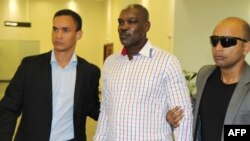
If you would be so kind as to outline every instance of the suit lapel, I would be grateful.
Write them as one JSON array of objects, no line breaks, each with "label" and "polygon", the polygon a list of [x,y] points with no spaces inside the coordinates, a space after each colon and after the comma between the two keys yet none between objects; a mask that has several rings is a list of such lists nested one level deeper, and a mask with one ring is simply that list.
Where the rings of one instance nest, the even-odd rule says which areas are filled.
[{"label": "suit lapel", "polygon": [[83,72],[85,71],[84,66],[80,59],[78,58],[80,57],[77,57],[78,63],[77,61],[76,74],[76,79],[75,86],[74,101],[74,108],[73,106],[74,110],[74,114],[75,112],[75,111],[79,102],[80,98],[80,95],[81,87],[83,87],[83,83],[82,80],[85,80],[81,78],[85,76],[82,75],[86,73]]},{"label": "suit lapel", "polygon": [[213,66],[205,66],[207,67],[203,68],[202,73],[197,78],[196,84],[197,88],[200,88],[198,89],[197,90],[197,94],[195,106],[195,109],[197,109],[195,112],[195,116],[197,116],[199,107],[202,94],[206,83],[208,78],[214,70],[217,67]]},{"label": "suit lapel", "polygon": [[206,83],[208,78],[214,70],[216,67],[213,65],[208,65],[210,66],[206,66],[202,68],[201,68],[200,72],[198,74],[196,82],[197,91],[195,103],[194,120],[193,129],[194,131],[193,130],[194,136],[195,138],[199,138],[200,134],[200,121],[198,115],[200,103],[201,97]]},{"label": "suit lapel", "polygon": [[49,109],[45,109],[48,113],[46,114],[50,115],[46,117],[48,117],[48,121],[50,121],[52,118],[52,73],[50,61],[51,57],[51,50],[49,53],[45,54],[45,56],[43,62],[44,73],[44,77],[45,83],[44,81],[45,87],[45,92],[47,95],[47,105],[48,103],[47,108]]},{"label": "suit lapel", "polygon": [[241,104],[248,89],[248,87],[246,87],[246,84],[249,83],[250,77],[250,71],[249,64],[248,66],[245,62],[245,66],[243,72],[243,73],[239,82],[238,83],[236,88],[233,94],[228,107],[225,117],[224,124],[232,124],[233,122],[234,117],[239,108],[239,107]]}]

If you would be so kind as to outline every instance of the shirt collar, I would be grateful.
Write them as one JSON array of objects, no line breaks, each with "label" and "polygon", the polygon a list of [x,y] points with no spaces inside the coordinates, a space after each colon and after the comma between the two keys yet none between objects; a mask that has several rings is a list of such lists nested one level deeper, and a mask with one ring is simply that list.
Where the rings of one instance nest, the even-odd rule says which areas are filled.
[{"label": "shirt collar", "polygon": [[[77,57],[75,53],[76,52],[74,52],[69,63],[70,65],[73,61],[73,63],[77,63]],[[54,50],[52,50],[51,57],[51,62],[57,63],[57,60],[56,59]]]},{"label": "shirt collar", "polygon": [[[138,54],[140,54],[147,57],[151,58],[153,55],[153,50],[152,45],[150,41],[147,41],[143,48],[142,48]],[[127,55],[127,50],[124,46],[121,52],[121,53],[123,56]]]}]

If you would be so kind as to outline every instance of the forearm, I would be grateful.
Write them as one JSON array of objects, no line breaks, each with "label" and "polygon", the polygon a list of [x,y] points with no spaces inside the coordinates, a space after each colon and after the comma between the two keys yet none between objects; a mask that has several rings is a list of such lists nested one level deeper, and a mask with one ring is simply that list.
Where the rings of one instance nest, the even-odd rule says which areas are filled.
[{"label": "forearm", "polygon": [[11,141],[13,136],[16,124],[17,118],[18,117],[17,114],[13,113],[12,112],[7,110],[3,105],[2,106],[0,101],[0,141]]},{"label": "forearm", "polygon": [[96,132],[94,139],[94,141],[108,141],[108,130],[110,130],[109,123],[108,108],[109,110],[109,100],[106,94],[105,87],[103,87],[102,92],[102,100],[101,104],[100,113],[98,120],[98,124]]},{"label": "forearm", "polygon": [[108,125],[108,119],[105,113],[103,112],[101,112],[101,113],[98,120],[98,124],[95,136],[94,137],[94,141],[105,141],[109,140],[107,138],[107,133],[109,128]]},{"label": "forearm", "polygon": [[174,135],[175,141],[193,141],[192,136],[192,128],[193,118],[192,111],[192,107],[190,107],[188,106],[183,108],[184,112],[184,116],[182,120],[180,122],[180,126],[176,128],[174,128]]}]

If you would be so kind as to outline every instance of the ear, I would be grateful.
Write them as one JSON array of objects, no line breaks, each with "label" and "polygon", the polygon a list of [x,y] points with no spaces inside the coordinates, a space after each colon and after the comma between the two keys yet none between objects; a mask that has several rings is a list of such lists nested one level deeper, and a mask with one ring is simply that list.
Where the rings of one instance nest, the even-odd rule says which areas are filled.
[{"label": "ear", "polygon": [[145,31],[148,32],[150,28],[151,24],[149,21],[147,21],[144,26],[145,26]]},{"label": "ear", "polygon": [[250,50],[250,41],[246,42],[245,41],[243,48],[244,46],[244,50],[243,54],[246,56]]},{"label": "ear", "polygon": [[81,39],[83,33],[82,30],[78,30],[80,31],[77,31],[76,35],[76,39],[79,40]]}]

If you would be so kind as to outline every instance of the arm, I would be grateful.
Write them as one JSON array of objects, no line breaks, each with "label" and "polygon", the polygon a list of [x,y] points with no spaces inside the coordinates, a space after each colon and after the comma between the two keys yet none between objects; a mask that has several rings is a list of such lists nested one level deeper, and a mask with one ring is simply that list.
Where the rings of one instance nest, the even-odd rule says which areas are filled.
[{"label": "arm", "polygon": [[108,118],[106,110],[106,106],[104,101],[106,100],[102,99],[101,105],[100,114],[98,121],[98,125],[96,131],[96,133],[94,137],[94,141],[106,141],[108,140],[107,135],[107,133],[109,129],[108,120]]},{"label": "arm", "polygon": [[0,107],[0,140],[3,141],[11,141],[12,139],[12,137],[14,133],[16,123],[18,115],[13,112],[9,111],[9,109],[7,109],[1,102]]},{"label": "arm", "polygon": [[91,76],[92,74],[91,79],[91,86],[89,87],[93,88],[91,90],[92,94],[91,92],[91,97],[89,98],[90,102],[89,106],[92,106],[89,109],[90,113],[89,116],[95,120],[97,121],[98,119],[100,109],[99,94],[98,96],[99,92],[99,84],[100,72],[99,68],[95,67],[94,68],[92,71]]},{"label": "arm", "polygon": [[107,134],[109,133],[107,133],[109,129],[108,119],[108,115],[109,99],[108,93],[106,89],[105,74],[104,72],[103,74],[103,79],[102,92],[101,96],[102,98],[101,103],[100,114],[98,120],[98,124],[94,138],[94,141],[107,141],[108,139]]},{"label": "arm", "polygon": [[189,93],[184,75],[182,71],[182,69],[179,62],[176,58],[172,56],[169,61],[166,80],[165,80],[168,99],[168,105],[169,109],[172,109],[173,107],[180,106],[183,111],[184,116],[183,117],[180,123],[179,127],[175,128],[174,131],[174,135],[175,141],[192,141],[192,121],[193,123],[192,107]]},{"label": "arm", "polygon": [[4,97],[1,99],[0,104],[0,140],[3,141],[11,141],[13,136],[17,120],[18,117],[20,116],[22,107],[23,100],[24,82],[24,64],[22,60],[22,64],[19,66],[17,71],[6,89]]}]

